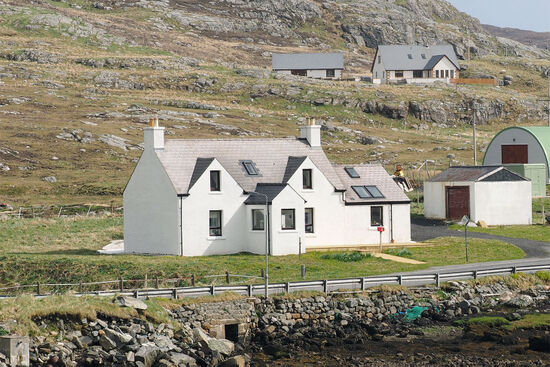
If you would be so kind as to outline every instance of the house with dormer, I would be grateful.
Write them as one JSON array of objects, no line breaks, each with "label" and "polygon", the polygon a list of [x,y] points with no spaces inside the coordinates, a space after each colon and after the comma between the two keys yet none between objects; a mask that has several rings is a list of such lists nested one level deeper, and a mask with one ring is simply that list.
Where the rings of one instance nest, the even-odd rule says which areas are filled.
[{"label": "house with dormer", "polygon": [[308,119],[308,124],[301,127],[300,138],[265,139],[164,139],[164,128],[154,122],[144,129],[144,150],[124,191],[124,247],[126,253],[166,254],[186,256],[198,256],[246,252],[264,254],[267,245],[270,255],[297,254],[311,248],[377,244],[381,238],[384,243],[410,241],[410,201],[380,164],[351,165],[334,165],[328,160],[321,145],[320,126]]},{"label": "house with dormer", "polygon": [[432,83],[438,81],[449,83],[450,79],[459,78],[459,70],[460,68],[457,56],[452,45],[445,45],[424,46],[418,45],[378,45],[371,68],[373,82],[381,84],[392,83]]}]

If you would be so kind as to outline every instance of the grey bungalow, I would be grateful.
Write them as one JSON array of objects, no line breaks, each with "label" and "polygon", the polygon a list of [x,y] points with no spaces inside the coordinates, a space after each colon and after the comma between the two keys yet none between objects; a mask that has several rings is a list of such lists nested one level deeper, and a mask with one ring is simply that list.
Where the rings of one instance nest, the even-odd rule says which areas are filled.
[{"label": "grey bungalow", "polygon": [[448,82],[451,79],[459,77],[459,66],[458,59],[452,45],[421,46],[419,45],[380,45],[377,49],[371,69],[373,81],[384,84],[394,82],[419,83],[425,83],[434,82],[439,80]]},{"label": "grey bungalow", "polygon": [[284,54],[278,54],[274,53],[272,56],[272,69],[278,73],[305,76],[312,78],[325,79],[340,79],[342,76],[342,71],[344,67],[344,57],[342,53],[306,53]]}]

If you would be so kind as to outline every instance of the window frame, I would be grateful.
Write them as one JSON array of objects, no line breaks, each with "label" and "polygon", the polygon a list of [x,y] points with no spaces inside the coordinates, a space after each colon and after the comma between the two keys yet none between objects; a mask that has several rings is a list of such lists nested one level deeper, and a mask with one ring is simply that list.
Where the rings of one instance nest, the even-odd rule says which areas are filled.
[{"label": "window frame", "polygon": [[[295,209],[291,208],[287,208],[285,209],[281,209],[281,230],[285,231],[288,230],[296,230],[296,222]],[[286,224],[286,220],[283,220],[284,217],[285,219],[285,212],[291,212],[292,214],[292,227],[287,227]]]},{"label": "window frame", "polygon": [[255,165],[253,161],[249,160],[244,160],[246,161],[242,161],[241,163],[246,172],[249,176],[258,176],[259,174],[259,172]]},{"label": "window frame", "polygon": [[[373,185],[365,185],[365,189],[372,195],[372,198],[386,198],[378,188],[377,186]],[[376,192],[373,191],[376,190]]]},{"label": "window frame", "polygon": [[[220,192],[221,190],[221,171],[219,170],[210,170],[210,191],[213,192]],[[217,188],[214,184],[213,186],[213,174],[216,175],[217,175]]]},{"label": "window frame", "polygon": [[449,70],[445,70],[445,78],[449,78]]},{"label": "window frame", "polygon": [[360,176],[357,171],[356,171],[354,167],[344,167],[344,169],[350,178],[360,178]]},{"label": "window frame", "polygon": [[[370,209],[370,226],[373,227],[379,227],[384,226],[384,219],[383,206],[371,206]],[[380,223],[375,222],[373,222],[374,210],[379,210]]]},{"label": "window frame", "polygon": [[438,70],[435,71],[435,76],[436,78],[440,78],[440,71]]},{"label": "window frame", "polygon": [[450,78],[453,79],[454,79],[455,75],[455,71],[454,70],[450,70]]},{"label": "window frame", "polygon": [[325,70],[326,72],[326,77],[335,77],[335,69],[327,69]]},{"label": "window frame", "polygon": [[413,70],[413,78],[423,78],[423,70]]},{"label": "window frame", "polygon": [[376,185],[352,185],[351,187],[360,199],[382,199],[386,197],[384,195]]},{"label": "window frame", "polygon": [[[365,187],[364,185],[353,185],[352,188],[359,198],[364,199],[372,199],[372,195],[370,193]],[[367,196],[361,195],[363,194],[359,192],[362,190],[364,190],[367,194]]]},{"label": "window frame", "polygon": [[395,72],[394,70],[395,77],[398,78],[403,78],[404,76],[404,71],[402,70],[396,70]]},{"label": "window frame", "polygon": [[[305,227],[304,229],[306,234],[311,234],[315,233],[314,228],[314,208],[310,208],[305,208],[304,211],[304,221]],[[307,214],[309,210],[311,218],[311,222],[312,223],[308,224],[307,219]],[[310,230],[308,230],[308,227],[310,227]]]},{"label": "window frame", "polygon": [[[313,170],[309,168],[306,168],[302,170],[302,176],[303,180],[302,181],[304,190],[312,190],[313,188]],[[309,178],[309,182],[310,183],[306,182],[306,172],[308,173]]]},{"label": "window frame", "polygon": [[[265,210],[263,209],[251,209],[252,225],[252,231],[264,231],[265,229]],[[260,228],[255,226],[255,212],[259,212],[258,211],[262,213],[262,227]]]},{"label": "window frame", "polygon": [[[223,211],[221,210],[210,210],[209,213],[209,237],[222,237],[223,235],[223,229],[222,231],[223,225]],[[211,219],[212,221],[212,214],[213,214],[218,212],[219,216],[219,226],[212,226]],[[212,232],[216,230],[219,230],[219,234],[214,233]]]}]

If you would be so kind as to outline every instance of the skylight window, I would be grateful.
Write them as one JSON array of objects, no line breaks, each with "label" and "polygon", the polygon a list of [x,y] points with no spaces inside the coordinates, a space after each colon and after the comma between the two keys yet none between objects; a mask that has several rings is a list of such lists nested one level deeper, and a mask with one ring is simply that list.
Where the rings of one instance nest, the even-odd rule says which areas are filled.
[{"label": "skylight window", "polygon": [[248,175],[258,175],[259,173],[255,165],[252,161],[243,161],[242,164],[246,171]]},{"label": "skylight window", "polygon": [[369,185],[371,186],[352,186],[352,188],[357,194],[361,199],[382,198],[384,198],[384,196],[376,186],[375,186]]},{"label": "skylight window", "polygon": [[421,54],[422,59],[426,59],[426,55],[425,54]]},{"label": "skylight window", "polygon": [[344,168],[348,175],[352,178],[360,178],[360,176],[357,172],[354,167],[346,167]]},{"label": "skylight window", "polygon": [[408,58],[410,59],[414,59],[413,58],[412,54],[408,54]]}]

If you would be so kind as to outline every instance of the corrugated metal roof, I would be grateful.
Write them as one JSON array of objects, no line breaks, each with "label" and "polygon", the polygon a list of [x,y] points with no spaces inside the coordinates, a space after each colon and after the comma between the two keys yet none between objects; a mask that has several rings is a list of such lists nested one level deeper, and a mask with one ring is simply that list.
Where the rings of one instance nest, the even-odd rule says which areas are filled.
[{"label": "corrugated metal roof", "polygon": [[273,53],[272,56],[272,70],[291,70],[295,69],[300,70],[329,69],[344,69],[344,57],[343,53],[306,53],[284,54]]},{"label": "corrugated metal roof", "polygon": [[[323,173],[336,190],[343,190],[344,186],[321,147],[312,147],[303,139],[290,138],[290,139],[205,139],[192,140],[166,139],[164,151],[155,151],[173,184],[178,194],[188,194],[196,167],[198,171],[203,168],[203,162],[198,160],[215,158],[220,163],[245,191],[253,191],[258,183],[283,183],[290,157],[308,157]],[[242,160],[253,160],[261,174],[256,176],[248,175],[241,164]]]},{"label": "corrugated metal roof", "polygon": [[[346,187],[346,203],[351,204],[355,204],[362,203],[367,204],[370,202],[411,202],[408,197],[380,164],[364,164],[362,165],[333,165],[342,182]],[[351,187],[360,185],[371,186],[376,186],[385,198],[379,198],[361,199]],[[346,167],[354,167],[361,178],[351,178],[345,170]]]},{"label": "corrugated metal roof", "polygon": [[[409,45],[378,45],[377,56],[381,56],[381,62],[384,66],[384,70],[429,70],[440,60],[443,55],[448,57],[451,62],[458,68],[459,64],[456,54],[452,45],[437,45],[431,46]],[[428,66],[433,64],[430,68]]]},{"label": "corrugated metal roof", "polygon": [[[457,166],[455,167],[451,167],[428,180],[428,182],[472,182],[480,180],[485,181],[517,181],[519,178],[525,180],[524,178],[510,171],[502,166]],[[502,170],[509,172],[506,174],[496,174]]]}]

